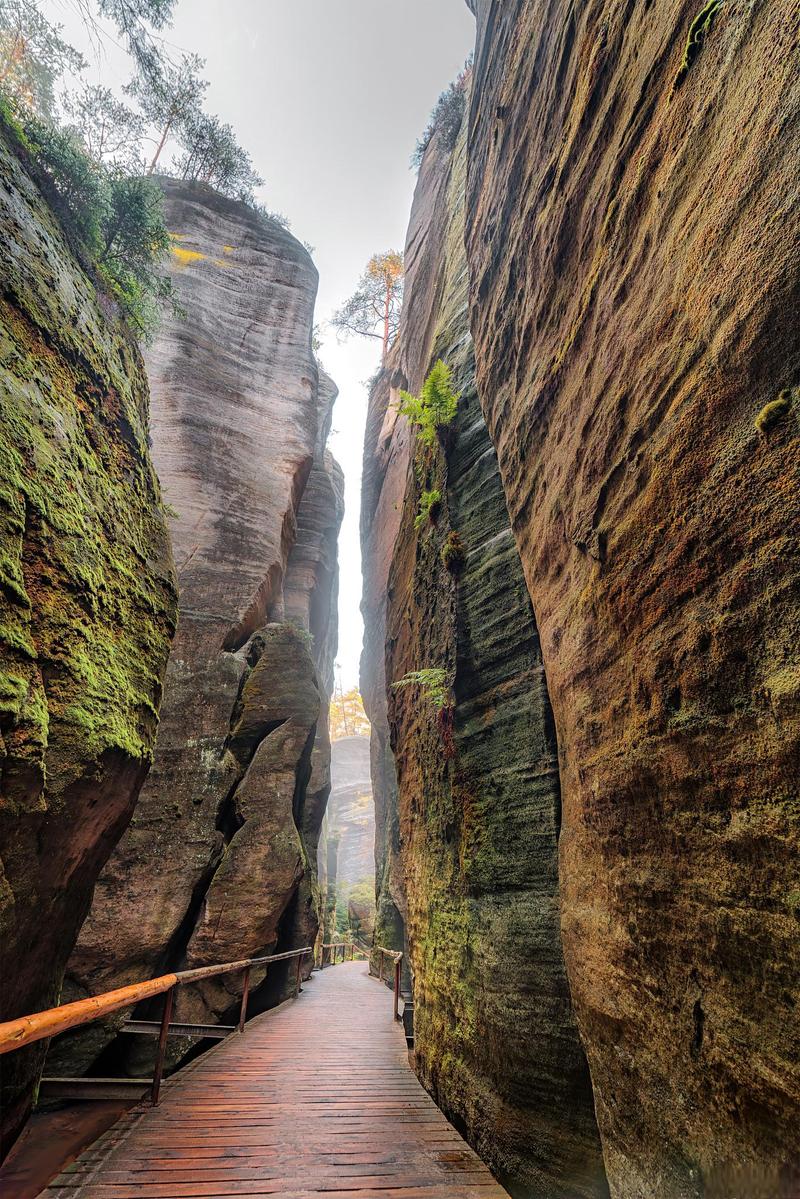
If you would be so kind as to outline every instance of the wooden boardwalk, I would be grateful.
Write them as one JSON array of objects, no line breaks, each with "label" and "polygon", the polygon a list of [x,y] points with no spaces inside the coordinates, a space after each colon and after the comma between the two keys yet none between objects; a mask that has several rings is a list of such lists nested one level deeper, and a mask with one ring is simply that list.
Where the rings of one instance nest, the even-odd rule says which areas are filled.
[{"label": "wooden boardwalk", "polygon": [[281,1196],[285,1199],[447,1199],[507,1199],[507,1194],[433,1103],[410,1070],[402,1029],[391,1018],[391,993],[367,974],[366,963],[354,961],[315,974],[299,998],[248,1023],[244,1035],[230,1037],[165,1084],[159,1108],[142,1105],[131,1112],[42,1192],[43,1199],[211,1199],[234,1196]]}]

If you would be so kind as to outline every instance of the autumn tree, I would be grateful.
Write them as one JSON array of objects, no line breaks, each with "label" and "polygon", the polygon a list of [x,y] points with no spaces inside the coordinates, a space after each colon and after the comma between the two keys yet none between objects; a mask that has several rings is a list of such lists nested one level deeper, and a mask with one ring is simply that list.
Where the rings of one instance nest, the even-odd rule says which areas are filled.
[{"label": "autumn tree", "polygon": [[359,282],[357,290],[331,318],[331,323],[342,338],[353,335],[375,338],[382,342],[382,360],[385,364],[389,349],[398,331],[402,303],[404,268],[402,253],[390,251],[383,254],[373,256]]},{"label": "autumn tree", "polygon": [[17,102],[43,116],[51,116],[54,107],[56,82],[66,72],[78,73],[86,65],[82,56],[62,39],[62,26],[50,24],[31,0],[0,0],[0,88]]},{"label": "autumn tree", "polygon": [[352,736],[369,736],[370,730],[370,724],[364,709],[362,698],[356,687],[343,694],[338,685],[331,700],[330,715],[330,735],[332,741]]}]

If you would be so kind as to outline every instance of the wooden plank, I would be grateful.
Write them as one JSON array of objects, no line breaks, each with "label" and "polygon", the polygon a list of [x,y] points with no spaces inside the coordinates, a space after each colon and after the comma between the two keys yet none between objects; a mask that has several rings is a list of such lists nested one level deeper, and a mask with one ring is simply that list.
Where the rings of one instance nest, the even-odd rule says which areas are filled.
[{"label": "wooden plank", "polygon": [[94,1101],[98,1100],[127,1099],[130,1103],[150,1091],[151,1079],[125,1078],[45,1078],[41,1079],[39,1090],[39,1098],[48,1100],[65,1099]]},{"label": "wooden plank", "polygon": [[[207,1025],[170,1022],[169,1027],[169,1036],[178,1035],[206,1039],[222,1040],[231,1033],[235,1031],[237,1026]],[[159,1037],[161,1026],[161,1021],[131,1020],[125,1022],[120,1031],[126,1033]]]},{"label": "wooden plank", "polygon": [[164,1084],[159,1109],[142,1104],[119,1137],[109,1137],[106,1152],[88,1151],[43,1192],[43,1199],[230,1199],[236,1196],[280,1196],[284,1199],[506,1199],[507,1194],[427,1095],[409,1068],[403,1032],[392,1019],[392,998],[369,974],[364,962],[343,962],[334,970],[316,974],[298,998],[250,1022],[242,1036],[229,1037]]}]

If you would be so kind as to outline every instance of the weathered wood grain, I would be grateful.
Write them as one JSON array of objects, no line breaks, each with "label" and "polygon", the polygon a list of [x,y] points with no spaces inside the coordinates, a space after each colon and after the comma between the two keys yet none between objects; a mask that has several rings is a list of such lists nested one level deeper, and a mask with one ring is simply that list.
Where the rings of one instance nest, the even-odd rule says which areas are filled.
[{"label": "weathered wood grain", "polygon": [[158,1109],[143,1104],[119,1135],[108,1133],[108,1152],[98,1154],[97,1145],[85,1153],[44,1191],[41,1199],[219,1199],[223,1196],[281,1196],[285,1199],[304,1199],[323,1194],[332,1199],[504,1199],[507,1194],[430,1099],[409,1068],[402,1030],[392,1019],[390,997],[385,987],[369,977],[365,962],[348,962],[314,975],[299,999],[251,1021],[242,1036],[231,1037],[164,1085]]}]

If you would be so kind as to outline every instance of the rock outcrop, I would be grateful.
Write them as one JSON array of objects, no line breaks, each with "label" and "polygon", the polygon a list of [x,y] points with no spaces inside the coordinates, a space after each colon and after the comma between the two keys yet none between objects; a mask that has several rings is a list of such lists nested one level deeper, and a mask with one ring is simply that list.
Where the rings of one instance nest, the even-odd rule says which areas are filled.
[{"label": "rock outcrop", "polygon": [[[557,751],[535,620],[510,525],[496,459],[478,401],[470,333],[464,231],[466,123],[454,152],[434,138],[422,165],[407,244],[407,280],[401,331],[387,371],[372,392],[370,423],[384,422],[382,436],[367,447],[365,512],[399,510],[388,530],[373,521],[365,545],[366,596],[381,596],[380,570],[385,570],[385,609],[367,602],[366,682],[371,716],[379,727],[387,708],[399,790],[395,811],[383,815],[384,831],[396,824],[398,836],[388,851],[401,870],[414,1001],[416,1062],[421,1079],[498,1175],[514,1183],[522,1195],[599,1197],[607,1193],[587,1067],[572,1011],[561,948],[557,859],[560,807]],[[426,454],[397,413],[398,386],[417,393],[438,358],[449,363],[460,399],[457,418],[435,451]],[[390,688],[411,671],[443,670],[451,700],[439,714],[418,688]],[[442,494],[436,519],[415,529],[421,493],[435,489]],[[394,467],[393,491],[376,502],[369,493],[387,462]],[[457,534],[465,559],[448,567],[441,554]],[[379,913],[387,884],[385,871],[379,887]]]},{"label": "rock outcrop", "polygon": [[348,926],[366,943],[371,943],[375,924],[375,875],[374,870],[375,822],[370,773],[370,740],[362,734],[335,738],[331,748],[331,792],[327,810],[326,839],[336,859],[334,895],[330,896],[332,909],[338,908],[348,919]]},{"label": "rock outcrop", "polygon": [[[174,239],[173,278],[186,316],[166,323],[147,357],[152,393],[153,453],[171,516],[180,594],[180,623],[169,665],[155,762],[131,827],[104,871],[68,971],[72,994],[95,992],[170,968],[197,966],[287,949],[298,935],[307,943],[316,919],[312,861],[329,785],[325,723],[335,631],[336,538],[341,517],[341,476],[324,448],[336,388],[319,372],[310,347],[317,274],[308,254],[290,234],[246,207],[199,185],[165,181],[166,217]],[[211,1023],[229,1015],[241,993],[242,977],[236,974],[176,993],[176,1017]],[[55,1057],[61,1068],[88,1068],[119,1025],[118,1020],[66,1038]],[[252,975],[254,1012],[282,980]],[[136,1072],[152,1046],[139,1038],[127,1061]]]},{"label": "rock outcrop", "polygon": [[470,131],[467,238],[478,387],[536,617],[559,747],[563,808],[560,856],[563,940],[572,994],[589,1063],[612,1193],[622,1199],[686,1199],[714,1195],[765,1199],[796,1194],[800,1181],[800,1044],[797,1025],[800,676],[798,671],[800,307],[800,94],[798,9],[791,3],[707,6],[567,6],[522,0],[478,0],[478,40]]},{"label": "rock outcrop", "polygon": [[[0,132],[0,703],[0,939],[2,943],[0,1022],[58,1004],[63,970],[90,902],[95,880],[128,822],[151,760],[168,649],[176,614],[174,573],[158,484],[148,454],[148,386],[139,350],[108,298],[101,296],[12,143]],[[43,1042],[2,1059],[3,1142],[7,1147],[26,1117],[46,1047]]]}]

